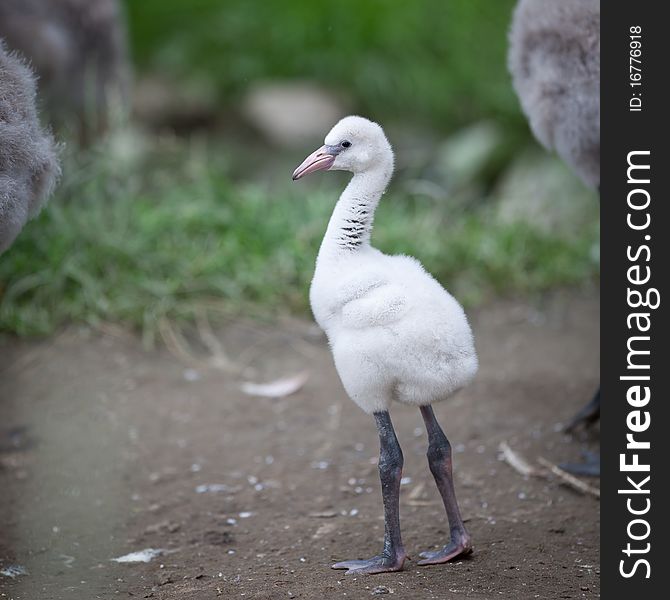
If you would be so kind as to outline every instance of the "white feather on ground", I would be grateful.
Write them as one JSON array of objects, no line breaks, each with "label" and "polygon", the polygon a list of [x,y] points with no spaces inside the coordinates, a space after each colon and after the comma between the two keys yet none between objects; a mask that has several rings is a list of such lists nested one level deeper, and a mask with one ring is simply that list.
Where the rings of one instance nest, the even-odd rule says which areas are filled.
[{"label": "white feather on ground", "polygon": [[110,559],[114,562],[121,563],[148,563],[156,557],[165,554],[167,550],[148,548],[143,550],[133,552],[116,558]]},{"label": "white feather on ground", "polygon": [[282,398],[293,394],[300,390],[308,380],[309,376],[308,372],[302,372],[295,375],[279,379],[266,383],[244,382],[241,386],[241,390],[245,393],[249,395],[272,398]]}]

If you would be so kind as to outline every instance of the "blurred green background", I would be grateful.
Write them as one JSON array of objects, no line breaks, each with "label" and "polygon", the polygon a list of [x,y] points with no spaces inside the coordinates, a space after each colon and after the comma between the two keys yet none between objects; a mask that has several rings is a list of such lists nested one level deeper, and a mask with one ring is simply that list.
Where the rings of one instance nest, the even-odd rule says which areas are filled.
[{"label": "blurred green background", "polygon": [[212,87],[223,104],[235,103],[251,83],[262,79],[293,78],[309,79],[352,96],[356,109],[380,119],[417,122],[442,132],[484,117],[495,117],[513,128],[525,128],[505,70],[506,30],[514,2],[479,0],[462,1],[426,0],[406,3],[401,0],[339,0],[335,2],[282,1],[252,2],[241,0],[196,0],[189,2],[152,0],[126,1],[134,54],[138,68],[167,73],[183,81],[200,81]]},{"label": "blurred green background", "polygon": [[56,195],[40,217],[28,225],[12,249],[0,258],[0,332],[47,335],[66,323],[117,324],[141,331],[148,345],[155,341],[165,323],[187,326],[198,314],[272,316],[286,313],[308,315],[308,289],[320,240],[346,175],[320,174],[294,185],[289,178],[294,167],[320,143],[332,121],[317,132],[288,127],[278,134],[267,127],[291,115],[280,95],[299,100],[306,95],[327,112],[362,114],[383,124],[397,152],[398,174],[379,209],[373,241],[382,251],[414,254],[460,300],[470,307],[505,295],[539,293],[555,286],[588,284],[598,277],[598,202],[555,157],[549,156],[533,141],[512,89],[506,66],[506,34],[514,1],[387,0],[320,2],[297,0],[258,2],[235,0],[125,0],[134,77],[133,116],[85,151],[68,142],[64,151],[64,176]]}]

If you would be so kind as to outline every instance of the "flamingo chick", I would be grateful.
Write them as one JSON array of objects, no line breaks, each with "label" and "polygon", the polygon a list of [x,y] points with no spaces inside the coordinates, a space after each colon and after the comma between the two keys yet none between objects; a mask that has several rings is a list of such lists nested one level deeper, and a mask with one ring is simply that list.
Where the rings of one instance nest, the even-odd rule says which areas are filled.
[{"label": "flamingo chick", "polygon": [[375,211],[395,169],[393,151],[381,127],[362,117],[350,116],[341,120],[327,135],[323,146],[306,158],[293,174],[294,181],[318,170],[345,170],[354,174],[336,205],[319,251],[310,292],[310,302],[316,321],[327,335],[339,376],[348,395],[363,411],[374,416],[380,440],[379,466],[385,522],[384,544],[380,554],[365,560],[350,560],[334,564],[333,569],[347,569],[347,574],[369,574],[402,570],[406,556],[401,537],[399,517],[399,496],[403,457],[389,414],[389,408],[393,400],[419,407],[427,430],[429,443],[427,454],[430,468],[444,503],[450,527],[450,541],[440,550],[421,553],[420,565],[443,563],[472,551],[472,543],[459,511],[453,485],[451,447],[433,412],[432,403],[446,398],[470,382],[477,370],[478,364],[471,330],[462,307],[413,257],[386,255],[369,245]]}]

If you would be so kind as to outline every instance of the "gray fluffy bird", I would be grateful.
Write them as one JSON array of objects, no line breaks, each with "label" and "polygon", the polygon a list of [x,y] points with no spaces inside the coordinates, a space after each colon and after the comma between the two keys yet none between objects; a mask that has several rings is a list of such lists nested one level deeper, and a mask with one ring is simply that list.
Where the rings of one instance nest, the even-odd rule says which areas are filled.
[{"label": "gray fluffy bird", "polygon": [[[600,185],[600,0],[520,0],[515,9],[509,34],[508,64],[515,89],[534,136],[548,151],[555,151],[586,185],[599,191]],[[598,420],[600,413],[600,390],[593,398],[566,426],[566,432],[583,423],[588,425]],[[585,464],[563,465],[576,474],[599,475],[599,457],[592,455]]]},{"label": "gray fluffy bird", "polygon": [[28,220],[36,215],[44,205],[60,174],[56,144],[51,134],[40,125],[36,105],[36,84],[34,75],[26,64],[19,56],[8,51],[0,38],[0,254],[9,247]]},{"label": "gray fluffy bird", "polygon": [[548,150],[555,151],[588,186],[595,189],[600,185],[600,0],[520,0],[515,10],[509,36],[509,48],[508,63],[514,86],[535,137]]}]

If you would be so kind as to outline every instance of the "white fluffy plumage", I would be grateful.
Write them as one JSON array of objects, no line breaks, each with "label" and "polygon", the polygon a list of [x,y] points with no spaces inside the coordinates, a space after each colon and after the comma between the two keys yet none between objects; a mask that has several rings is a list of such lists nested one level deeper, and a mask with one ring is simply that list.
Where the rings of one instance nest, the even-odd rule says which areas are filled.
[{"label": "white fluffy plumage", "polygon": [[324,146],[336,155],[330,169],[351,171],[354,175],[336,205],[319,253],[310,292],[310,301],[316,321],[328,336],[338,373],[349,396],[368,414],[388,409],[392,401],[421,406],[445,399],[468,383],[477,371],[478,363],[471,330],[462,307],[413,257],[386,255],[369,245],[375,209],[390,180],[393,170],[393,151],[380,126],[361,117],[346,117],[336,125],[326,137]]},{"label": "white fluffy plumage", "polygon": [[548,149],[556,152],[589,187],[599,187],[600,174],[600,0],[520,0],[515,10],[509,35],[509,50],[508,63],[514,86],[535,137]]}]

